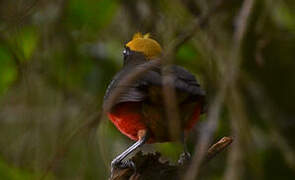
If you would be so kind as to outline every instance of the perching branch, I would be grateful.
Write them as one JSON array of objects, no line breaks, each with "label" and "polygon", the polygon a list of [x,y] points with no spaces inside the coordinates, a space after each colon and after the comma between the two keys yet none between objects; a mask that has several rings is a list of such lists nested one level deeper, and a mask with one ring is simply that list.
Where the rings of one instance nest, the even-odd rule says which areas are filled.
[{"label": "perching branch", "polygon": [[[110,176],[109,180],[151,180],[149,179],[156,180],[165,179],[174,180],[178,180],[183,176],[186,169],[186,165],[183,166],[179,165],[172,165],[167,162],[162,162],[159,160],[161,156],[159,153],[142,155],[144,154],[140,151],[133,157],[131,159],[136,166],[136,172],[130,168],[120,169],[116,169]],[[202,162],[202,166],[204,166],[217,155],[223,151],[232,143],[233,139],[230,137],[224,137],[209,148],[205,157]]]}]

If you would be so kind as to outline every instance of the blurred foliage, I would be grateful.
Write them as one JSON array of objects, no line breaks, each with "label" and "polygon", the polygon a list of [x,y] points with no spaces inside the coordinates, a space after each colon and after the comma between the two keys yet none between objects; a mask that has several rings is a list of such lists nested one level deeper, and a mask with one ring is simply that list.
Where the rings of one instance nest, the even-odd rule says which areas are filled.
[{"label": "blurred foliage", "polygon": [[[195,0],[143,0],[139,1],[131,0],[55,0],[51,1],[37,0],[18,0],[8,1],[0,0],[0,158],[0,179],[38,179],[45,174],[47,179],[107,179],[111,159],[133,142],[124,136],[104,117],[98,126],[73,136],[82,125],[98,117],[105,90],[112,77],[122,66],[122,52],[124,45],[135,32],[148,32],[163,45],[164,49],[190,27],[198,19],[212,9],[215,1]],[[240,155],[236,172],[240,174],[240,179],[295,179],[295,104],[295,0],[261,0],[255,1],[241,49],[241,63],[236,84],[244,109],[244,115],[240,114],[247,121],[238,125],[243,135],[239,151]],[[210,15],[208,23],[200,28],[193,37],[176,51],[175,63],[183,66],[194,73],[208,93],[209,102],[219,90],[223,75],[227,73],[228,60],[232,50],[232,36],[235,30],[235,21],[244,1],[223,1],[219,10]],[[228,135],[235,136],[232,117],[234,103],[229,100],[232,94],[228,94],[223,105],[217,130],[214,135],[216,139]],[[230,163],[231,150],[220,155],[211,162],[202,175],[203,179],[226,179]],[[146,151],[155,148],[169,158],[175,160],[183,148],[178,143],[166,143],[146,147]],[[204,115],[188,139],[188,147],[192,152],[199,133],[206,122]]]},{"label": "blurred foliage", "polygon": [[0,72],[6,75],[4,76],[0,76],[0,93],[1,95],[10,87],[17,77],[17,68],[15,64],[12,60],[12,58],[8,51],[3,47],[0,46]]},{"label": "blurred foliage", "polygon": [[11,167],[6,164],[1,159],[0,164],[0,177],[1,179],[14,180],[28,180],[37,178],[33,176],[35,176],[35,174],[27,172],[24,171],[16,168]]}]

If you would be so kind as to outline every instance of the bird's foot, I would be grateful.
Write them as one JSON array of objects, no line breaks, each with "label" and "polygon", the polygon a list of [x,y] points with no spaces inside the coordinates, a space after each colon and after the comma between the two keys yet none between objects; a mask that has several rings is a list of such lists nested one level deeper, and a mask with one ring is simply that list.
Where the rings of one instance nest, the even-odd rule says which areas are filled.
[{"label": "bird's foot", "polygon": [[111,173],[113,174],[114,171],[120,169],[125,169],[127,168],[132,169],[135,173],[136,171],[136,167],[133,161],[129,160],[123,161],[119,161],[113,160],[111,163]]},{"label": "bird's foot", "polygon": [[188,164],[191,159],[191,156],[189,152],[183,152],[180,156],[179,161],[178,159],[178,164],[182,166],[183,165]]}]

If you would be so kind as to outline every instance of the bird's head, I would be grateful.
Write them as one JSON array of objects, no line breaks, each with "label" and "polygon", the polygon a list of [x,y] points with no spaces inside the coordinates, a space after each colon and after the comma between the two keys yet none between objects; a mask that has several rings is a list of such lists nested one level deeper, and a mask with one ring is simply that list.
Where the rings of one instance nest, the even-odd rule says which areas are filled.
[{"label": "bird's head", "polygon": [[161,56],[162,52],[162,49],[159,43],[155,40],[151,38],[149,33],[145,34],[144,35],[140,33],[135,33],[131,41],[130,41],[124,46],[126,47],[124,51],[123,52],[124,56],[128,55],[129,51],[139,52],[143,54],[147,60],[150,60],[155,59]]}]

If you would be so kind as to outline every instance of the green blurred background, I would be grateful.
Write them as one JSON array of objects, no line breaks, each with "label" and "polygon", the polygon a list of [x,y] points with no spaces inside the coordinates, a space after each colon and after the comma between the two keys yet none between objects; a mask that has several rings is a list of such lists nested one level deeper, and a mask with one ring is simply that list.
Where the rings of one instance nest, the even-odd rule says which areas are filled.
[{"label": "green blurred background", "polygon": [[[197,0],[138,0],[11,0],[0,0],[0,180],[44,179],[108,179],[110,160],[133,142],[124,136],[104,117],[99,121],[102,100],[106,88],[112,77],[122,67],[122,51],[125,43],[137,32],[148,32],[165,47],[191,27],[194,22],[207,13],[215,6],[215,1]],[[235,108],[236,104],[231,98],[230,88],[225,96],[214,137],[214,140],[227,136],[239,137],[229,149],[211,161],[201,175],[201,179],[295,179],[295,21],[295,0],[256,0],[253,4],[238,57],[232,61],[239,61],[235,83],[235,91],[239,98],[239,108]],[[229,69],[231,55],[233,48],[233,35],[236,28],[235,21],[243,5],[243,1],[227,0],[221,2],[219,9],[210,15],[206,24],[197,30],[193,37],[182,45],[175,53],[175,63],[183,66],[195,74],[208,93],[209,101],[217,94]],[[181,151],[181,146],[173,142],[148,148],[155,148],[174,161]],[[189,146],[191,153],[199,133],[206,121],[206,114],[190,136]]]}]

